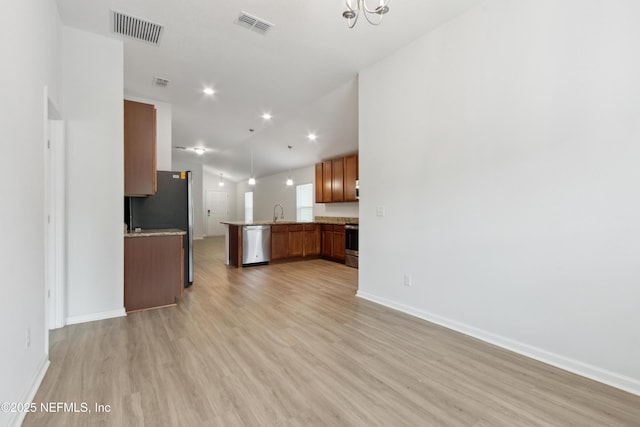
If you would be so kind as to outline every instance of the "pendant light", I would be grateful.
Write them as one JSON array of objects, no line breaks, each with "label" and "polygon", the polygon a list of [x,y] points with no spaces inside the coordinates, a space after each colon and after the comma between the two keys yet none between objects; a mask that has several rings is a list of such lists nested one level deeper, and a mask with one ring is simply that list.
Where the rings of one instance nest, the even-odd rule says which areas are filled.
[{"label": "pendant light", "polygon": [[[291,172],[291,154],[289,154],[290,159],[289,162],[289,176],[286,182],[286,185],[289,186],[293,186],[293,182]],[[288,145],[289,153],[291,153],[292,146],[290,145]]]},{"label": "pendant light", "polygon": [[256,181],[254,177],[253,166],[253,148],[251,148],[251,172],[250,177],[248,181],[248,184],[252,186],[256,184]]},{"label": "pendant light", "polygon": [[[253,152],[253,142],[251,142],[250,154],[251,166],[251,170],[250,177],[248,181],[248,185],[252,186],[256,184],[256,181],[254,177]],[[248,132],[253,133],[254,132],[254,128],[250,128]]]}]

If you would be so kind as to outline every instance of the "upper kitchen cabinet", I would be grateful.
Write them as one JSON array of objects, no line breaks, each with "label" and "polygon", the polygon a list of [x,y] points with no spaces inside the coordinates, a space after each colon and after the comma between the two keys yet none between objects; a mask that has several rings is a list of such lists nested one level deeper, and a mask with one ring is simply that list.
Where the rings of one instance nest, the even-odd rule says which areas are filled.
[{"label": "upper kitchen cabinet", "polygon": [[332,202],[332,161],[326,161],[322,163],[323,177],[322,185],[323,191],[323,195],[322,202]]},{"label": "upper kitchen cabinet", "polygon": [[345,201],[344,198],[344,158],[332,159],[332,202],[341,202]]},{"label": "upper kitchen cabinet", "polygon": [[324,203],[324,190],[323,167],[323,163],[319,163],[315,165],[315,199],[316,203]]},{"label": "upper kitchen cabinet", "polygon": [[352,155],[344,157],[344,201],[357,201],[356,184],[357,179],[358,180],[358,153]]},{"label": "upper kitchen cabinet", "polygon": [[353,202],[357,201],[356,188],[356,181],[358,178],[358,154],[356,153],[351,155],[329,160],[316,164],[316,171],[315,175],[316,183],[316,203],[349,202]]},{"label": "upper kitchen cabinet", "polygon": [[143,196],[155,194],[157,190],[156,171],[156,110],[154,105],[125,100],[124,105],[124,148],[125,182],[125,196]]}]

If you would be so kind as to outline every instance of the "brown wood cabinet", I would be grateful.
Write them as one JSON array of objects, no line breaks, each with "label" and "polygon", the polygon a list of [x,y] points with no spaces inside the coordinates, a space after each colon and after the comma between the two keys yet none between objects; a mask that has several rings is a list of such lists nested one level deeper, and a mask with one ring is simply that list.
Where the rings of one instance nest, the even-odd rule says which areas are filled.
[{"label": "brown wood cabinet", "polygon": [[229,229],[229,240],[228,244],[229,260],[229,265],[236,267],[242,267],[242,227],[237,225],[228,225]]},{"label": "brown wood cabinet", "polygon": [[323,163],[319,163],[315,165],[315,199],[316,203],[320,203],[324,202],[324,196],[323,192],[324,190],[323,167]]},{"label": "brown wood cabinet", "polygon": [[336,261],[343,262],[345,261],[345,229],[344,225],[340,225],[322,224],[322,256]]},{"label": "brown wood cabinet", "polygon": [[358,201],[356,194],[356,181],[358,178],[358,153],[347,156],[333,159],[316,164],[315,174],[316,196],[316,203],[351,202]]},{"label": "brown wood cabinet", "polygon": [[332,202],[344,202],[344,158],[332,159]]},{"label": "brown wood cabinet", "polygon": [[271,260],[283,259],[288,257],[289,249],[289,236],[288,225],[271,225]]},{"label": "brown wood cabinet", "polygon": [[344,158],[344,202],[356,201],[358,200],[356,196],[356,180],[358,180],[358,153],[351,155]]},{"label": "brown wood cabinet", "polygon": [[304,256],[319,256],[321,253],[321,228],[319,224],[304,224]]},{"label": "brown wood cabinet", "polygon": [[343,262],[345,261],[345,235],[346,237],[345,228],[343,225],[334,225],[333,240],[333,258]]},{"label": "brown wood cabinet", "polygon": [[328,225],[324,224],[321,226],[322,242],[322,249],[321,253],[323,257],[331,258],[333,254],[333,225]]},{"label": "brown wood cabinet", "polygon": [[154,105],[125,100],[124,105],[124,165],[125,185],[124,194],[130,196],[141,196],[155,194],[157,190],[156,171],[156,111]]},{"label": "brown wood cabinet", "polygon": [[323,195],[322,202],[332,202],[332,161],[326,161],[322,163],[323,175]]},{"label": "brown wood cabinet", "polygon": [[126,237],[124,243],[124,304],[127,312],[175,304],[177,298],[183,292],[183,235],[178,235],[139,237]]},{"label": "brown wood cabinet", "polygon": [[320,226],[316,224],[290,224],[286,225],[271,225],[271,260],[275,261],[290,258],[297,258],[315,256],[320,256]]},{"label": "brown wood cabinet", "polygon": [[303,225],[289,225],[288,242],[288,257],[300,257],[304,256],[304,240],[305,236],[304,229]]}]

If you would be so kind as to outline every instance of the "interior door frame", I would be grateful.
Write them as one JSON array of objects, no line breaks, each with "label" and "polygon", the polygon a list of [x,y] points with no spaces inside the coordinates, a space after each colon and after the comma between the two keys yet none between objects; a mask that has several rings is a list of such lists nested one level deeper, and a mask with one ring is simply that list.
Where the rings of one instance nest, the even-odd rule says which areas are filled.
[{"label": "interior door frame", "polygon": [[66,193],[65,155],[66,151],[65,138],[65,124],[52,101],[48,97],[47,89],[45,87],[45,130],[44,135],[45,165],[44,182],[45,192],[45,289],[46,347],[48,350],[48,331],[65,326],[66,318]]}]

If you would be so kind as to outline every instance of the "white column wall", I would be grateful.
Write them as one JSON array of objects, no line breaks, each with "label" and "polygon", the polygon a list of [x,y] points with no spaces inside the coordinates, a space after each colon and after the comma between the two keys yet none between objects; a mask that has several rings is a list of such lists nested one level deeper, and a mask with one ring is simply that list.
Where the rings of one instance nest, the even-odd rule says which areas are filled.
[{"label": "white column wall", "polygon": [[67,173],[67,207],[68,293],[67,298],[68,324],[124,315],[123,294],[123,208],[124,169],[123,158],[123,45],[121,41],[66,27],[62,29],[62,110],[66,121]]},{"label": "white column wall", "polygon": [[[493,0],[450,22],[360,73],[360,266],[359,295],[613,385],[640,394],[640,309],[640,268],[640,199],[638,195],[640,147],[640,46],[640,2],[628,0],[604,2],[573,0]],[[412,277],[413,286],[403,286],[404,274]],[[377,216],[378,207],[384,207],[386,216]]]},{"label": "white column wall", "polygon": [[[55,2],[44,0],[31,0],[6,4],[0,18],[1,37],[0,44],[3,60],[0,69],[0,147],[2,151],[0,162],[3,178],[0,182],[0,223],[4,226],[0,243],[0,259],[2,276],[0,280],[3,296],[0,300],[0,402],[28,402],[34,395],[48,365],[48,349],[46,344],[44,252],[45,248],[44,163],[45,141],[45,85],[52,101],[57,104],[59,100],[59,64],[60,23]],[[0,425],[18,425],[24,415],[1,411]],[[27,334],[30,330],[30,345],[27,347]]]}]

